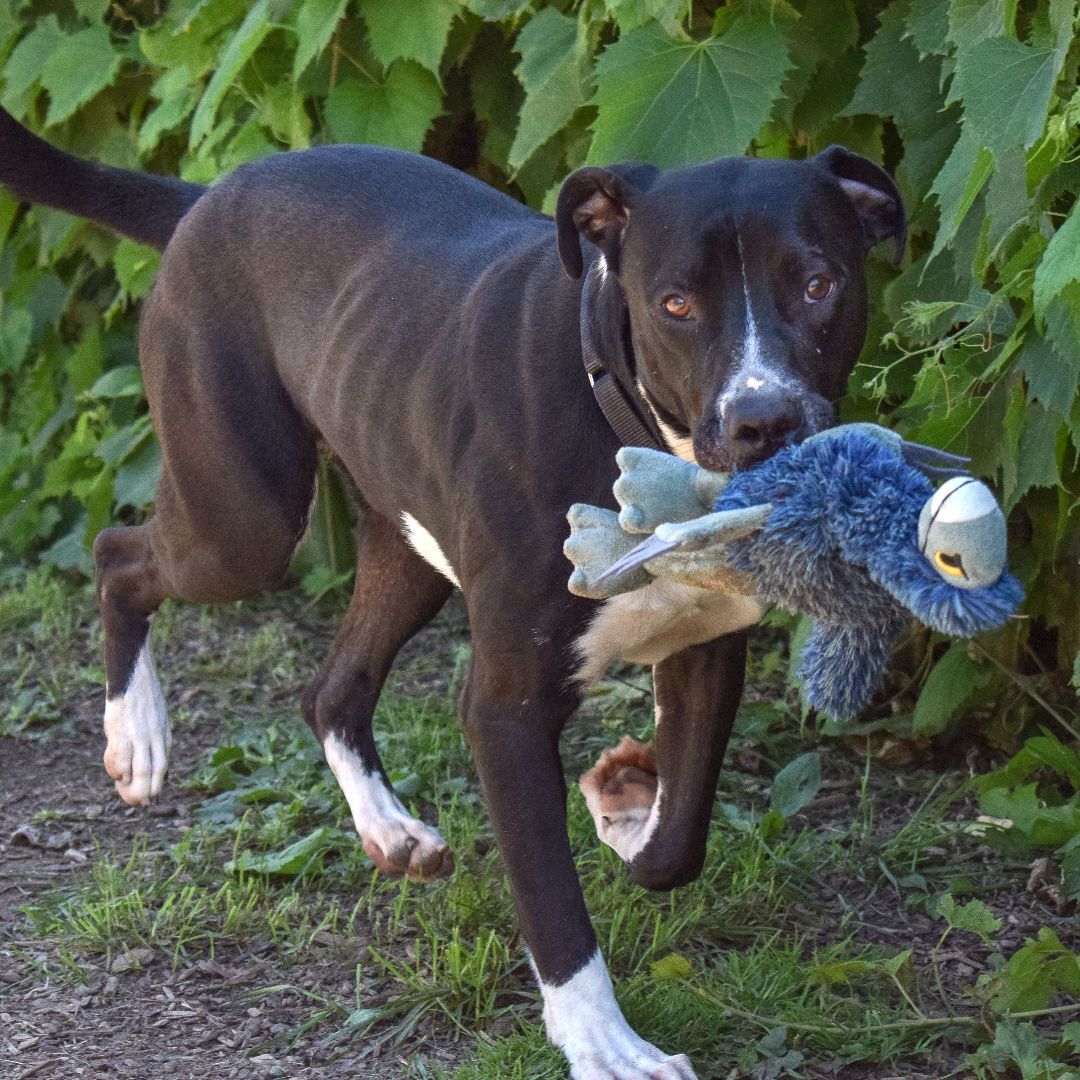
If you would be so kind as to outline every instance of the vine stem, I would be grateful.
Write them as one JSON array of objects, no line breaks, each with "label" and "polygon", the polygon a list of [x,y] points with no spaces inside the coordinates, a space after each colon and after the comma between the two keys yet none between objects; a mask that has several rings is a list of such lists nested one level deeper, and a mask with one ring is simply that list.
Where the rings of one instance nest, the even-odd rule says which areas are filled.
[{"label": "vine stem", "polygon": [[[690,989],[705,1000],[741,1018],[759,1025],[767,1031],[780,1027],[811,1034],[850,1035],[853,1029],[848,1025],[788,1021],[777,1017],[769,1017],[743,1009],[690,983]],[[932,1017],[915,1018],[868,1025],[858,1030],[866,1034],[895,1031],[928,1029],[961,1025],[986,1026],[986,1020],[980,1015]],[[1028,1020],[1080,1012],[1080,1001],[1072,1004],[1022,1012],[1001,1014],[1001,1020]]]}]

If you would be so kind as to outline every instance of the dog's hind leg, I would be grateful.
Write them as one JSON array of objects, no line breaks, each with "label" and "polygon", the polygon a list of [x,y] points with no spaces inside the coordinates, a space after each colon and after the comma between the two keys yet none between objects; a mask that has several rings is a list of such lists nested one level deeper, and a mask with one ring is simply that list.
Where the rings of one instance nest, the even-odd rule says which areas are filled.
[{"label": "dog's hind leg", "polygon": [[357,575],[351,602],[330,652],[303,698],[304,715],[321,741],[328,762],[343,791],[367,853],[384,874],[424,880],[449,874],[453,866],[451,851],[437,831],[412,817],[395,795],[379,757],[372,732],[372,718],[384,680],[399,649],[440,610],[452,590],[450,583],[413,551],[394,522],[369,510],[365,513],[358,541]]}]

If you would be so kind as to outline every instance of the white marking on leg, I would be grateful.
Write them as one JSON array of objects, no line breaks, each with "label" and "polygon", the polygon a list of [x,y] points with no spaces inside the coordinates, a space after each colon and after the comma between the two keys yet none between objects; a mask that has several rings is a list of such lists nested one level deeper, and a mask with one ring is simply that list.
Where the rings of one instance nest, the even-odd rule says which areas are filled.
[{"label": "white marking on leg", "polygon": [[105,768],[111,778],[115,780],[117,792],[124,801],[132,805],[147,805],[160,793],[167,770],[172,738],[165,701],[153,662],[148,636],[139,653],[129,682],[120,696],[107,697],[104,719],[104,730],[107,742],[104,758]]},{"label": "white marking on leg", "polygon": [[447,844],[437,830],[417,820],[408,812],[380,774],[368,768],[356,752],[350,748],[333,732],[324,739],[323,746],[325,757],[348,803],[357,832],[365,842],[374,843],[390,862],[401,864],[401,872],[405,872],[405,866],[415,867],[432,860],[438,863],[440,853],[448,853]]},{"label": "white marking on leg", "polygon": [[412,515],[402,512],[401,517],[402,525],[407,541],[419,555],[435,569],[441,573],[457,587],[461,587],[460,582],[444,552],[431,533],[418,522]]},{"label": "white marking on leg", "polygon": [[760,389],[764,384],[763,380],[759,378],[751,376],[746,379],[745,384],[746,388],[752,390]]},{"label": "white marking on leg", "polygon": [[598,949],[591,959],[566,982],[557,986],[539,982],[544,1003],[543,1016],[548,1037],[568,1058],[572,1080],[695,1080],[695,1073],[686,1055],[669,1056],[637,1035],[625,1019],[616,1000],[611,980]]},{"label": "white marking on leg", "polygon": [[606,284],[609,272],[609,269],[606,258],[601,252],[597,260],[597,265],[602,285]]}]

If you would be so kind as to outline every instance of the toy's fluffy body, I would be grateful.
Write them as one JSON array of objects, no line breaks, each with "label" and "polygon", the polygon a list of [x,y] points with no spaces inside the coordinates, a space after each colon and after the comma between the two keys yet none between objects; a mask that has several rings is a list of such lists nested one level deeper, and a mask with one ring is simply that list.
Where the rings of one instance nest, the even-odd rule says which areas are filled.
[{"label": "toy's fluffy body", "polygon": [[[622,514],[591,507],[572,507],[567,553],[576,566],[570,589],[597,597],[638,588],[654,575],[722,591],[751,591],[764,603],[811,616],[815,624],[801,656],[800,671],[809,703],[834,717],[849,716],[865,704],[884,672],[892,647],[912,616],[942,633],[965,637],[1002,625],[1023,596],[1018,582],[1004,568],[1005,522],[990,493],[973,479],[951,481],[938,491],[914,464],[940,474],[934,462],[954,465],[964,460],[907,442],[875,425],[852,425],[822,433],[730,478],[676,462],[654,451],[620,451],[621,476],[615,487]],[[638,536],[656,531],[639,545]]]},{"label": "toy's fluffy body", "polygon": [[771,502],[773,510],[758,532],[725,544],[728,565],[750,578],[761,601],[811,616],[817,624],[804,650],[800,670],[810,702],[830,715],[847,716],[859,709],[880,680],[894,642],[914,614],[921,622],[944,633],[966,637],[1002,623],[1022,599],[1019,583],[1006,571],[995,584],[976,589],[959,589],[942,580],[919,550],[918,531],[919,514],[934,490],[930,482],[885,444],[854,431],[841,438],[815,440],[784,450],[756,468],[735,475],[714,508],[729,511]]}]

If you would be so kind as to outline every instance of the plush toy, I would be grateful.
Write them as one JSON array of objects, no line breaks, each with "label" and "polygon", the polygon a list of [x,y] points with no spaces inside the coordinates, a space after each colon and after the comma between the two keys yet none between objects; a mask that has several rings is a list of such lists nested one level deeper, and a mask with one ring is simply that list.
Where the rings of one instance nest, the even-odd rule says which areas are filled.
[{"label": "plush toy", "polygon": [[[891,650],[912,615],[933,629],[963,638],[1002,625],[1023,598],[1020,585],[1005,568],[1005,520],[988,488],[958,470],[967,460],[909,442],[874,424],[853,424],[826,431],[783,450],[756,467],[731,475],[712,473],[661,452],[639,448],[622,448],[617,459],[622,473],[613,488],[622,513],[581,505],[571,508],[566,554],[576,566],[568,586],[573,593],[599,599],[640,588],[659,577],[709,589],[755,594],[762,602],[811,616],[814,625],[801,657],[800,675],[810,704],[832,717],[848,717],[864,706],[883,674]],[[927,476],[950,477],[936,492]]]}]

